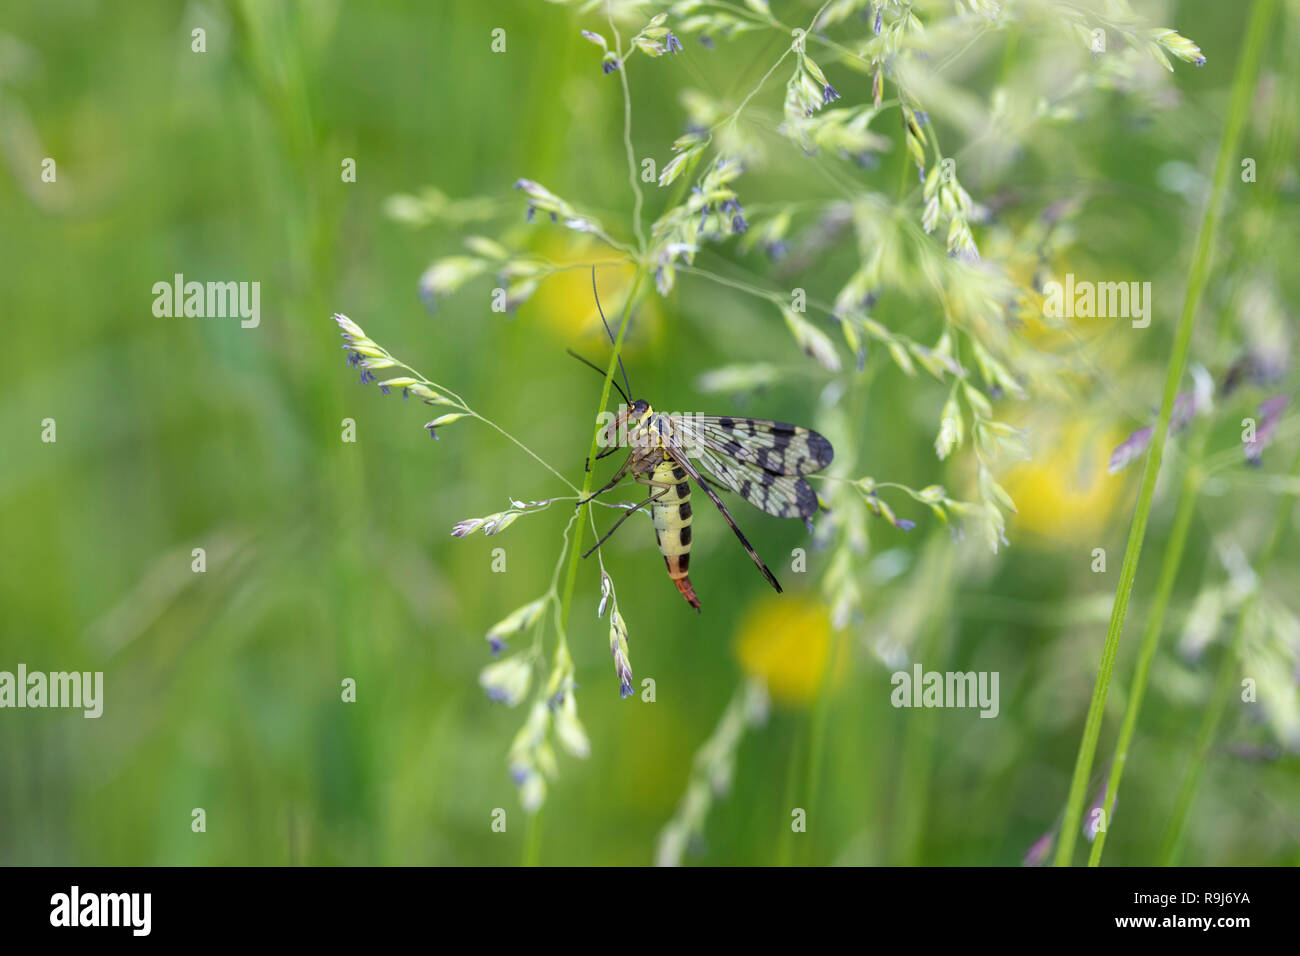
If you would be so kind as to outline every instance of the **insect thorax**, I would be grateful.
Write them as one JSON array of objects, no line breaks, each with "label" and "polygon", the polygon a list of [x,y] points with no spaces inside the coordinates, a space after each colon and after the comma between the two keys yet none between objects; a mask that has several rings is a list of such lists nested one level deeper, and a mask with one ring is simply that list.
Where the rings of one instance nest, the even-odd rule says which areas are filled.
[{"label": "insect thorax", "polygon": [[669,415],[655,412],[651,406],[639,401],[636,406],[644,405],[644,411],[638,419],[629,422],[627,428],[627,445],[636,450],[645,452],[666,447],[668,437],[672,435],[673,431]]}]

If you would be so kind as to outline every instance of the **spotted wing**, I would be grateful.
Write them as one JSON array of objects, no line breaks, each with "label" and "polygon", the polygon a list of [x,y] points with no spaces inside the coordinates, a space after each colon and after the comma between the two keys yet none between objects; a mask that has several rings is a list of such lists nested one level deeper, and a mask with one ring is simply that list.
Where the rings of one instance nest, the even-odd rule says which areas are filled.
[{"label": "spotted wing", "polygon": [[674,436],[669,435],[666,439],[669,455],[680,464],[690,478],[694,480],[716,507],[764,577],[779,594],[783,590],[775,576],[740,529],[724,503],[690,460],[686,452],[677,442]]},{"label": "spotted wing", "polygon": [[808,518],[818,510],[817,496],[810,485],[802,476],[821,470],[833,461],[833,448],[825,437],[805,427],[767,420],[693,415],[675,415],[671,417],[676,438],[683,452],[696,459],[721,484],[740,495],[762,511],[778,517]]}]

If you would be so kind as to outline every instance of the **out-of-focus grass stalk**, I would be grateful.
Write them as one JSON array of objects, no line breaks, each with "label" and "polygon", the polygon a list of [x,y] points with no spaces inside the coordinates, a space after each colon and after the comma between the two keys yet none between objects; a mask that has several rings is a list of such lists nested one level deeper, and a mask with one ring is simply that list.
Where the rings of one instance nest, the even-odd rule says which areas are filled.
[{"label": "out-of-focus grass stalk", "polygon": [[1099,828],[1094,838],[1088,866],[1099,865],[1112,817],[1112,812],[1134,732],[1140,713],[1151,666],[1163,629],[1166,610],[1180,568],[1188,534],[1204,475],[1200,460],[1205,441],[1206,429],[1202,424],[1189,442],[1188,455],[1190,463],[1185,472],[1178,496],[1178,506],[1166,548],[1155,595],[1148,616],[1127,707],[1112,763],[1103,805],[1105,828]]},{"label": "out-of-focus grass stalk", "polygon": [[539,807],[535,812],[530,815],[525,837],[525,842],[523,860],[523,867],[537,867],[540,862],[540,819],[543,807]]},{"label": "out-of-focus grass stalk", "polygon": [[[783,806],[785,814],[791,814],[796,805],[796,781],[799,776],[799,770],[803,765],[803,746],[801,729],[797,727],[793,730],[794,742],[788,765],[783,801]],[[787,867],[794,864],[794,829],[787,818],[786,828],[783,833],[777,861],[778,866]],[[811,808],[805,807],[805,812]],[[806,831],[803,835],[807,837]]]},{"label": "out-of-focus grass stalk", "polygon": [[[846,666],[851,653],[846,628],[832,629],[828,643],[828,655],[814,703],[811,721],[806,786],[808,815],[812,817],[819,809],[820,790],[829,717],[832,679],[844,653]],[[873,364],[852,379],[846,400],[854,410],[854,420],[865,420],[869,384],[874,380],[878,366]]]},{"label": "out-of-focus grass stalk", "polygon": [[832,629],[828,642],[828,655],[813,708],[811,720],[806,786],[808,815],[812,818],[819,808],[819,784],[823,771],[822,767],[829,713],[830,686],[834,671],[846,642],[844,629]]},{"label": "out-of-focus grass stalk", "polygon": [[[1188,815],[1228,700],[1238,666],[1240,647],[1247,624],[1258,601],[1263,582],[1289,524],[1294,501],[1289,495],[1283,495],[1269,536],[1254,564],[1256,587],[1239,608],[1232,638],[1223,651],[1211,698],[1198,733],[1195,749],[1177,794],[1170,820],[1163,838],[1158,860],[1159,865],[1170,866],[1175,865]],[[1300,473],[1300,447],[1289,470],[1292,477]]]},{"label": "out-of-focus grass stalk", "polygon": [[[916,712],[908,712],[911,722],[904,738],[901,759],[897,805],[899,818],[893,864],[898,865],[919,865],[927,811],[936,727],[940,714],[927,708]],[[936,529],[930,541],[930,551],[938,550],[938,559],[931,565],[928,560],[924,566],[932,568],[935,596],[925,620],[925,628],[916,659],[923,664],[939,657],[947,622],[953,585],[952,577],[957,544],[950,540],[946,530]]]},{"label": "out-of-focus grass stalk", "polygon": [[1098,672],[1069,791],[1055,861],[1057,867],[1071,864],[1111,679],[1165,447],[1173,406],[1186,364],[1196,315],[1208,277],[1210,260],[1230,170],[1236,165],[1237,149],[1248,112],[1261,51],[1275,4],[1274,0],[1259,0],[1252,8],[1241,51],[1225,130],[1219,147],[1210,195],[1198,230],[1183,307],[1167,371],[1160,413],[1149,448]]}]

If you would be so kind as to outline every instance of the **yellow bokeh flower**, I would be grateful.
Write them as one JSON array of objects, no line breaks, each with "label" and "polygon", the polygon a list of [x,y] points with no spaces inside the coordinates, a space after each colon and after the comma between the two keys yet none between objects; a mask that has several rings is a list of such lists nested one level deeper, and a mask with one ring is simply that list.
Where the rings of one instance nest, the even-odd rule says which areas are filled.
[{"label": "yellow bokeh flower", "polygon": [[[611,328],[616,336],[623,306],[636,271],[634,263],[617,261],[617,253],[600,244],[586,243],[579,245],[557,239],[546,239],[539,243],[536,252],[564,269],[548,276],[532,297],[529,307],[542,326],[558,340],[590,353],[589,357],[595,359],[608,354],[609,339],[601,321],[592,292],[592,274],[586,263],[602,263],[596,271],[600,300]],[[637,334],[625,342],[624,355],[631,358],[657,343],[661,325],[657,295],[647,295],[643,283],[641,300],[635,315]]]},{"label": "yellow bokeh flower", "polygon": [[[802,706],[813,702],[821,691],[827,668],[831,667],[831,685],[838,685],[843,676],[847,640],[833,633],[828,608],[814,597],[788,593],[781,595],[767,595],[756,602],[742,620],[735,641],[735,653],[745,673],[764,680],[774,701],[791,706]],[[836,661],[831,663],[833,649]]]},{"label": "yellow bokeh flower", "polygon": [[1023,424],[1030,430],[1032,460],[1009,467],[999,480],[1015,502],[1018,513],[1013,519],[1013,529],[1057,543],[1094,545],[1131,487],[1122,475],[1110,475],[1106,468],[1111,451],[1125,438],[1122,431],[1114,425],[1085,419],[1061,419],[1040,415]]}]

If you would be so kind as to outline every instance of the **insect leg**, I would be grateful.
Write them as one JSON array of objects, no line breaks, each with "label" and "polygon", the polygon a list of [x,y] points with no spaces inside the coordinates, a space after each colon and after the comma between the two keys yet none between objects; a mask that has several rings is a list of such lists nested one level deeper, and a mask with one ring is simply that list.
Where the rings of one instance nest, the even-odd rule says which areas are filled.
[{"label": "insect leg", "polygon": [[577,502],[578,507],[589,502],[601,494],[617,485],[627,474],[631,470],[632,462],[632,457],[630,454],[629,457],[608,482],[601,488],[593,492],[587,497],[582,499]]},{"label": "insect leg", "polygon": [[608,532],[581,557],[586,558],[612,536],[625,520],[638,510],[662,497],[670,490],[672,486],[665,486],[656,494],[650,495],[647,499],[628,509],[625,514],[618,519]]}]

